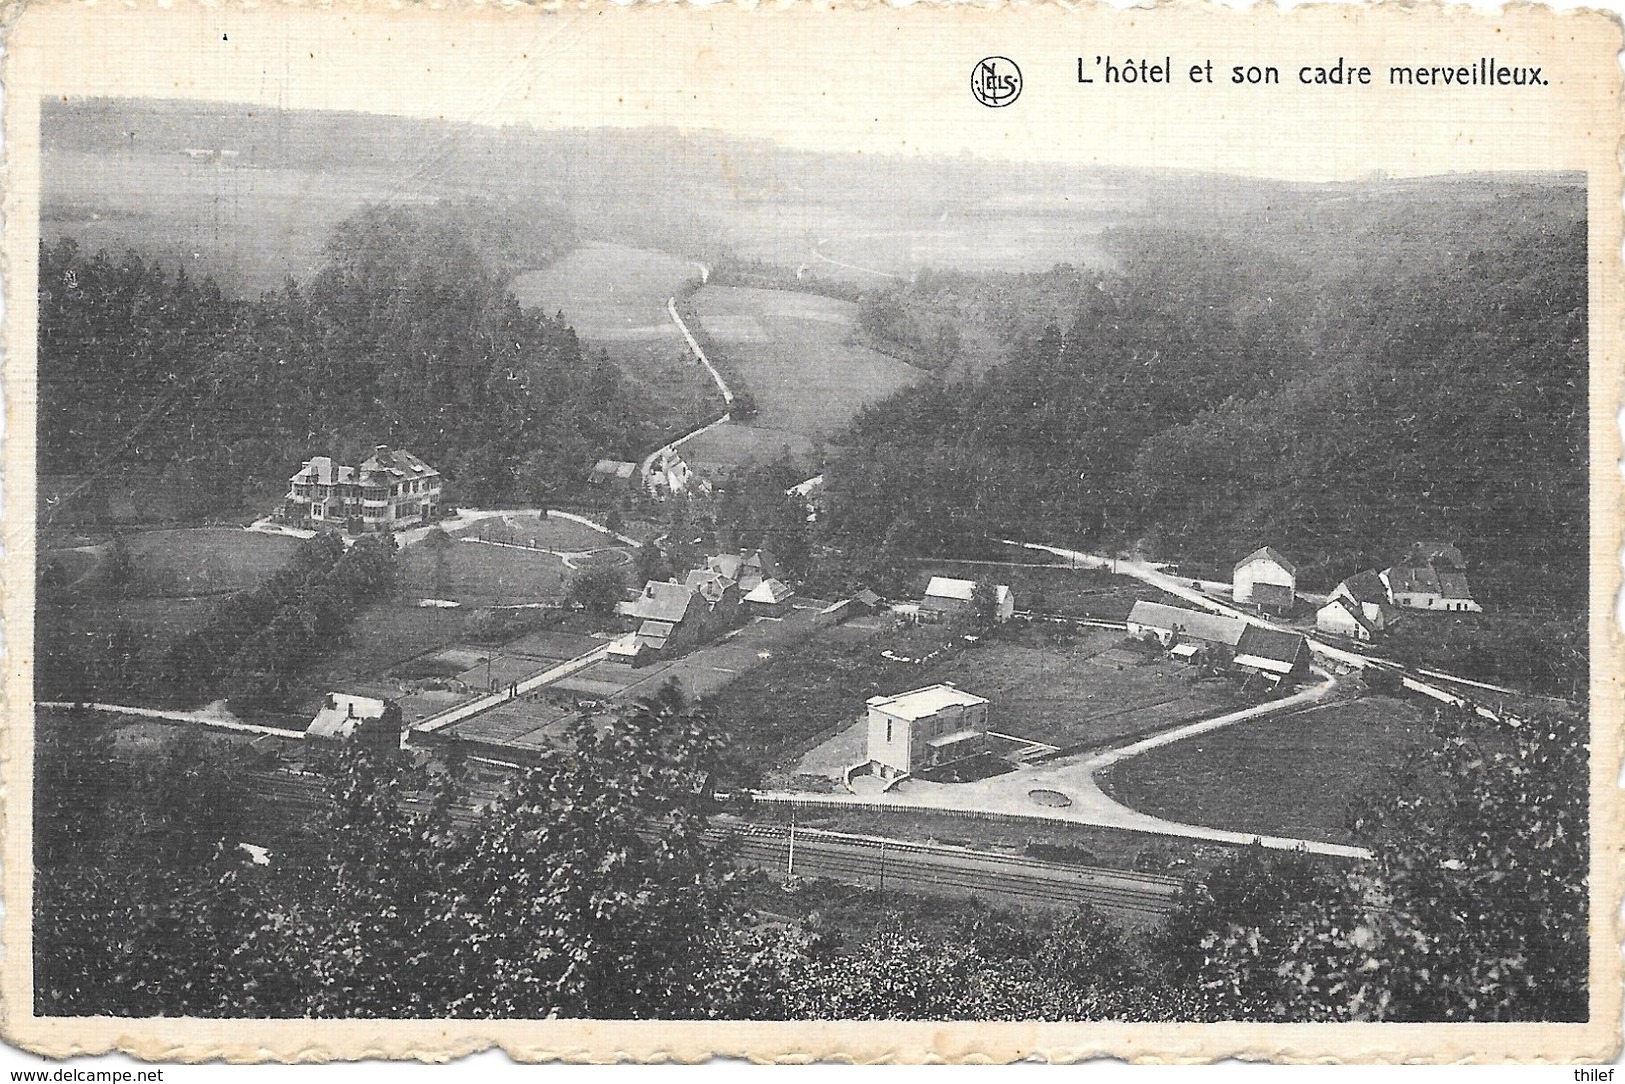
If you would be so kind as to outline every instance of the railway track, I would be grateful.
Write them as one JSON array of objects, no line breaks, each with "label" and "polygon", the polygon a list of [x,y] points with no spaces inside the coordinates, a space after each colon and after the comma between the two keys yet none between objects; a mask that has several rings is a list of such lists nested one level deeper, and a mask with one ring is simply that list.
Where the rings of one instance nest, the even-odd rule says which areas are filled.
[{"label": "railway track", "polygon": [[[1010,855],[812,830],[796,830],[794,858],[796,875],[824,877],[866,887],[928,895],[968,896],[1006,905],[1049,910],[1070,910],[1085,903],[1119,919],[1137,923],[1157,922],[1169,912],[1184,881],[1179,878],[1050,862]],[[790,853],[788,828],[776,825],[743,825],[733,829],[714,827],[708,833],[719,842],[734,840],[736,862],[774,872],[788,872]]]},{"label": "railway track", "polygon": [[[1084,903],[1124,921],[1140,924],[1158,921],[1169,912],[1184,881],[1179,878],[1047,861],[956,847],[810,829],[795,830],[794,861],[796,875],[821,877],[859,886],[914,894],[977,898],[1002,905],[1045,910],[1070,910]],[[782,824],[713,825],[706,830],[707,842],[727,849],[737,864],[787,874],[790,861],[790,829]],[[328,804],[321,783],[313,777],[267,772],[249,772],[244,779],[263,802],[305,815]],[[464,829],[477,822],[480,809],[498,796],[492,788],[482,788],[451,809],[451,822]],[[402,794],[399,804],[408,812],[427,812],[433,800],[427,794]]]}]

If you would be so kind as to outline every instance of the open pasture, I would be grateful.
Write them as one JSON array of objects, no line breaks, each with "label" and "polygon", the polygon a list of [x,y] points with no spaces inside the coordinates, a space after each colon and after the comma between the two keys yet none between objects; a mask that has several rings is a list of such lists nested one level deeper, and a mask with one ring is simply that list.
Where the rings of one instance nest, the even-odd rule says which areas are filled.
[{"label": "open pasture", "polygon": [[1406,757],[1429,740],[1429,711],[1407,700],[1377,696],[1320,705],[1292,714],[1258,719],[1161,747],[1115,764],[1098,778],[1103,789],[1114,799],[1136,810],[1181,822],[1340,843],[1351,842],[1346,819],[1352,799],[1376,795]]},{"label": "open pasture", "polygon": [[529,271],[512,280],[510,288],[523,307],[539,309],[550,315],[560,311],[582,340],[602,343],[648,340],[670,340],[678,351],[683,348],[680,333],[667,315],[666,302],[686,284],[700,278],[700,268],[690,261],[665,253],[618,244],[588,243],[573,250],[544,270]]},{"label": "open pasture", "polygon": [[170,269],[184,264],[191,275],[211,274],[226,292],[248,297],[279,288],[289,274],[303,280],[315,270],[334,226],[369,203],[403,200],[396,181],[385,171],[323,170],[246,165],[243,158],[188,157],[180,154],[123,149],[110,154],[47,148],[41,155],[42,189],[48,195],[41,212],[41,236],[48,244],[63,236],[74,238],[84,250],[136,251]]},{"label": "open pasture", "polygon": [[564,595],[570,573],[562,559],[552,552],[468,542],[438,545],[419,543],[408,548],[400,555],[400,590],[404,597],[454,600],[466,606],[492,606],[559,601]]},{"label": "open pasture", "polygon": [[733,208],[723,234],[727,245],[742,256],[790,267],[805,266],[809,273],[858,285],[880,286],[893,278],[907,278],[927,267],[938,270],[1040,272],[1060,263],[1098,267],[1111,266],[1112,256],[1102,236],[1105,230],[1132,217],[1144,198],[1123,188],[1102,185],[1086,190],[1072,185],[1064,197],[1041,193],[1037,185],[1017,185],[1006,195],[969,202],[915,200],[901,205],[894,199],[865,206],[850,200],[829,203],[765,202]]},{"label": "open pasture", "polygon": [[826,439],[845,426],[861,406],[885,397],[925,377],[922,371],[849,341],[856,310],[853,304],[819,296],[785,291],[709,286],[694,296],[694,307],[721,357],[712,359],[736,376],[757,402],[758,414],[751,421],[753,428],[785,431],[815,440]]}]

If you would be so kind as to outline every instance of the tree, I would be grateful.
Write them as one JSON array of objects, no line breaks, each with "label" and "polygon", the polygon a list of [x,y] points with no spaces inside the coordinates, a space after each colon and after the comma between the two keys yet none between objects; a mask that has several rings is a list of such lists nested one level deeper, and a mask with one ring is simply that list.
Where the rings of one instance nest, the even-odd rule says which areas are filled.
[{"label": "tree", "polygon": [[983,580],[976,582],[972,590],[970,602],[970,610],[973,626],[983,629],[990,629],[998,625],[1000,615],[999,598],[996,586],[989,581]]},{"label": "tree", "polygon": [[566,594],[566,601],[590,613],[603,615],[615,613],[616,604],[626,597],[626,582],[624,574],[618,567],[595,567],[577,572],[572,579]]}]

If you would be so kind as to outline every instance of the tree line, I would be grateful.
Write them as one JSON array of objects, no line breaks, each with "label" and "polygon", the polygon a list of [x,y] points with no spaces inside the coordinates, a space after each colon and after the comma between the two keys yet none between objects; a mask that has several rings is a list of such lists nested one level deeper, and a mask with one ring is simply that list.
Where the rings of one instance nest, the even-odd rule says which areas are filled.
[{"label": "tree line", "polygon": [[706,781],[728,744],[706,714],[670,685],[625,709],[612,727],[582,726],[472,824],[457,819],[466,767],[455,757],[427,767],[342,753],[326,766],[326,801],[269,837],[270,862],[254,864],[237,843],[265,826],[242,815],[241,754],[184,745],[144,766],[117,752],[108,726],[73,713],[45,717],[36,756],[35,1011],[45,1015],[319,1017],[852,1019],[1501,1021],[1585,1019],[1587,1013],[1586,734],[1562,716],[1513,726],[1443,715],[1434,742],[1353,817],[1357,837],[1376,857],[1344,868],[1248,847],[1184,892],[1159,930],[1128,934],[1086,907],[1056,920],[895,896],[856,904],[868,922],[854,933],[827,919],[835,905],[815,883],[787,921],[763,923],[751,901],[772,897],[775,912],[798,905],[756,875],[735,871],[727,850],[706,839]]}]

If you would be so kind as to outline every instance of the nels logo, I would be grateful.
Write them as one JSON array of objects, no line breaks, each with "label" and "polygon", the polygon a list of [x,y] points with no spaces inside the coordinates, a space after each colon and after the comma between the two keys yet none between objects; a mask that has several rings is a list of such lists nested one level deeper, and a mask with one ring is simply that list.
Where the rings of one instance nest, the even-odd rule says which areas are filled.
[{"label": "nels logo", "polygon": [[1021,71],[1014,61],[1002,56],[991,56],[978,61],[973,70],[971,87],[974,98],[983,105],[992,108],[998,108],[1010,105],[1019,97],[1022,87]]}]

